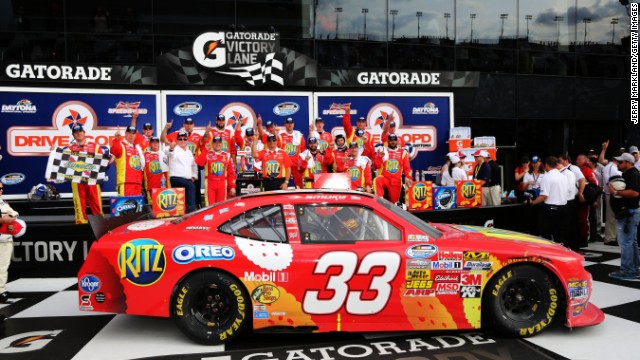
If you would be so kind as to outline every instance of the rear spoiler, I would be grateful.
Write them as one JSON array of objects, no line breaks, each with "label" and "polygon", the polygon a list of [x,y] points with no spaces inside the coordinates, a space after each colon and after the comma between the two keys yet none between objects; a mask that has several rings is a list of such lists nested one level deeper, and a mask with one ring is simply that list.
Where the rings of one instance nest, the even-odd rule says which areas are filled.
[{"label": "rear spoiler", "polygon": [[105,234],[111,230],[128,223],[143,220],[154,219],[154,214],[148,211],[144,211],[144,212],[118,216],[109,216],[105,217],[99,216],[88,215],[88,220],[96,240],[98,240]]}]

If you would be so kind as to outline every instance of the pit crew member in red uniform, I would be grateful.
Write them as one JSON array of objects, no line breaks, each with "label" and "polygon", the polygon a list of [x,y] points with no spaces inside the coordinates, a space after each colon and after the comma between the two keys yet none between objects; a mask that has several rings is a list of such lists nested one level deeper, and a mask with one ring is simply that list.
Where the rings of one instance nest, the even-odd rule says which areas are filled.
[{"label": "pit crew member in red uniform", "polygon": [[344,167],[345,165],[347,154],[348,149],[345,142],[345,138],[343,134],[338,134],[335,138],[335,145],[334,149],[332,153],[333,159],[333,172],[340,173],[345,171]]},{"label": "pit crew member in red uniform", "polygon": [[350,104],[348,104],[344,107],[345,113],[342,120],[346,135],[346,144],[349,144],[354,141],[358,142],[360,150],[360,154],[368,157],[372,157],[374,153],[373,138],[372,134],[366,131],[366,118],[361,115],[356,122],[356,129],[353,128],[350,121]]},{"label": "pit crew member in red uniform", "polygon": [[324,120],[320,117],[316,117],[314,125],[310,125],[309,137],[315,137],[318,141],[318,151],[324,152],[329,147],[333,145],[333,138],[330,132],[324,131]]},{"label": "pit crew member in red uniform", "polygon": [[170,187],[168,177],[168,160],[165,153],[160,150],[160,139],[156,136],[150,136],[149,150],[144,151],[145,169],[144,175],[145,189],[147,194],[147,198],[149,205],[151,202],[152,189]]},{"label": "pit crew member in red uniform", "polygon": [[[154,131],[151,122],[146,122],[143,126],[142,135],[138,131],[136,134],[135,143],[141,147],[144,152],[150,150],[150,140],[153,135]],[[137,125],[137,120],[139,116],[137,108],[132,114],[132,120],[130,126],[135,128]]]},{"label": "pit crew member in red uniform", "polygon": [[[394,120],[395,117],[393,113],[384,121],[382,129],[381,140],[384,146],[388,146],[388,136],[391,134],[397,134],[396,132],[397,128],[396,123]],[[398,143],[399,147],[404,148],[406,144],[404,140],[401,136],[398,136]]]},{"label": "pit crew member in red uniform", "polygon": [[300,164],[298,155],[303,151],[304,151],[306,146],[304,136],[300,131],[294,129],[294,121],[292,117],[287,117],[285,120],[285,130],[281,131],[279,135],[280,141],[285,152],[289,155],[291,164],[291,172],[296,188],[303,188],[302,177],[302,173],[303,169]]},{"label": "pit crew member in red uniform", "polygon": [[358,143],[354,141],[349,146],[348,156],[345,162],[343,171],[349,174],[351,182],[351,189],[354,190],[365,191],[370,193],[372,189],[372,183],[371,160],[365,156],[359,155],[359,148]]},{"label": "pit crew member in red uniform", "polygon": [[142,195],[142,188],[144,169],[145,165],[144,160],[144,155],[139,145],[135,144],[135,140],[137,132],[136,128],[131,126],[126,129],[124,140],[117,130],[115,137],[110,149],[111,155],[115,158],[116,170],[116,188],[119,196],[135,196]]},{"label": "pit crew member in red uniform", "polygon": [[[242,139],[241,128],[240,124],[236,124],[236,129],[232,131],[226,128],[226,118],[224,114],[218,114],[216,118],[215,128],[210,125],[207,125],[202,141],[202,145],[212,142],[213,137],[220,136],[222,140],[222,151],[229,153],[234,159],[236,154],[236,144]],[[205,147],[203,151],[207,150]]]},{"label": "pit crew member in red uniform", "polygon": [[205,205],[209,205],[226,200],[228,192],[230,197],[235,196],[235,184],[236,176],[233,159],[230,153],[222,151],[223,144],[223,140],[221,136],[217,135],[212,138],[212,144],[206,143],[205,146],[208,151],[202,153],[196,158],[196,162],[199,166],[203,166],[205,170]]},{"label": "pit crew member in red uniform", "polygon": [[[92,185],[81,183],[72,182],[71,184],[74,204],[74,208],[76,224],[84,224],[88,222],[86,211],[86,207],[88,203],[92,215],[97,216],[103,216],[101,192],[100,184]],[[93,142],[87,140],[84,128],[80,125],[75,125],[72,129],[72,135],[74,139],[74,143],[70,144],[68,148],[71,152],[94,154],[99,154],[103,153],[102,148]]]},{"label": "pit crew member in red uniform", "polygon": [[263,127],[263,122],[260,113],[257,118],[257,128],[259,139],[263,144],[267,144],[267,136],[270,134],[276,135],[277,139],[277,147],[284,148],[279,137],[279,130],[273,121],[266,121]]},{"label": "pit crew member in red uniform", "polygon": [[267,137],[267,148],[259,152],[257,150],[257,139],[254,139],[252,146],[252,156],[257,160],[261,161],[263,169],[263,187],[265,191],[276,190],[287,190],[288,184],[291,174],[291,160],[287,153],[282,149],[277,147],[277,136],[270,133]]},{"label": "pit crew member in red uniform", "polygon": [[402,185],[402,175],[405,174],[405,181],[407,186],[411,186],[411,171],[408,154],[404,149],[398,147],[398,138],[396,134],[390,134],[388,138],[389,147],[381,147],[374,159],[374,169],[380,169],[379,175],[373,181],[374,188],[377,195],[382,196],[386,193],[391,202],[398,203]]},{"label": "pit crew member in red uniform", "polygon": [[327,166],[330,166],[333,162],[332,149],[327,147],[327,151],[323,152],[318,149],[318,144],[319,142],[317,138],[312,136],[308,140],[308,149],[299,154],[300,161],[300,165],[303,170],[302,176],[304,184],[304,188],[313,188],[313,183],[315,178],[314,175],[323,173],[327,173]]}]

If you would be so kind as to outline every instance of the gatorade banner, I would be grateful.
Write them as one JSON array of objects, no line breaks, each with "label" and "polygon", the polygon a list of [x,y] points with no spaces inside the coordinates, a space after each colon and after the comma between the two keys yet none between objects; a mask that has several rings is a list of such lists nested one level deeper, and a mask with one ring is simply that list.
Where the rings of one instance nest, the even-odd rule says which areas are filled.
[{"label": "gatorade banner", "polygon": [[422,95],[414,93],[317,93],[314,97],[314,104],[316,111],[316,116],[322,117],[325,123],[325,131],[331,131],[334,138],[339,133],[345,134],[342,122],[345,104],[350,104],[351,125],[355,128],[359,117],[366,117],[366,131],[372,134],[374,143],[381,147],[382,124],[393,114],[396,125],[396,134],[404,140],[411,159],[411,166],[414,171],[419,171],[420,180],[435,181],[435,176],[444,162],[444,158],[448,151],[447,143],[450,129],[454,121],[452,93],[426,93]]},{"label": "gatorade banner", "polygon": [[[140,114],[136,125],[140,132],[145,122],[150,122],[157,131],[158,126],[159,102],[160,91],[71,89],[1,88],[0,96],[0,180],[5,186],[4,197],[8,199],[24,198],[35,184],[47,182],[46,175],[47,161],[54,148],[67,146],[72,143],[71,126],[81,124],[84,128],[88,139],[107,150],[118,128],[123,135],[124,129],[131,124],[131,114],[135,109]],[[102,185],[103,194],[108,195],[115,192],[115,169],[110,165],[107,169],[107,179]],[[71,197],[71,187],[69,181],[61,184],[54,184],[63,197]]]}]

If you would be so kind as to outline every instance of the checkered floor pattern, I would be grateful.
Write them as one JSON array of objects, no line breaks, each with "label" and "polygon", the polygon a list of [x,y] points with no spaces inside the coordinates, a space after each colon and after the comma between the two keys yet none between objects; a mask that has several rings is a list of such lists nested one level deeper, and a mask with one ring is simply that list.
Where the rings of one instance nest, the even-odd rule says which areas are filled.
[{"label": "checkered floor pattern", "polygon": [[[389,334],[276,335],[249,335],[228,346],[204,346],[193,343],[183,336],[170,320],[135,316],[101,314],[81,312],[77,309],[77,283],[75,278],[22,278],[9,282],[8,288],[12,295],[8,304],[0,304],[0,313],[8,317],[0,334],[0,359],[107,359],[111,360],[149,358],[162,358],[234,360],[243,358],[232,354],[234,350],[285,348],[292,345],[309,346],[323,342],[332,344],[371,339],[387,336],[402,340],[423,336],[427,333]],[[587,248],[585,266],[593,275],[595,281],[592,302],[607,314],[606,322],[597,326],[570,330],[563,327],[557,327],[527,340],[502,339],[493,337],[497,344],[516,342],[535,353],[529,358],[566,359],[638,359],[638,354],[633,345],[640,334],[640,281],[624,281],[611,279],[606,275],[619,267],[619,248],[596,243]],[[26,334],[40,337],[38,341],[30,342],[31,349],[26,350],[21,344]],[[431,357],[418,353],[408,353],[384,359],[396,359],[417,356]],[[477,359],[496,358],[501,351],[499,345],[493,357],[482,357],[480,352],[474,353]],[[313,359],[322,359],[321,353],[313,353]],[[524,358],[512,353],[512,358]],[[294,358],[306,359],[302,356]]]}]

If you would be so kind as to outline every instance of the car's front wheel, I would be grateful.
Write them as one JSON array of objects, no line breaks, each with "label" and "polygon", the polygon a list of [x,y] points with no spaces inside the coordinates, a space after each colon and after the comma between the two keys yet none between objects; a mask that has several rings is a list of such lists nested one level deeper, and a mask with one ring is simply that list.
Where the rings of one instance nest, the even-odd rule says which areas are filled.
[{"label": "car's front wheel", "polygon": [[509,336],[526,337],[534,335],[548,328],[555,320],[563,315],[563,289],[557,285],[557,281],[544,270],[534,265],[518,265],[503,270],[494,276],[487,285],[483,299],[482,311],[483,325]]},{"label": "car's front wheel", "polygon": [[202,344],[213,345],[227,342],[237,337],[251,320],[250,308],[251,304],[250,299],[244,287],[240,281],[226,273],[214,270],[208,270],[191,274],[181,281],[174,290],[171,302],[171,315],[180,330],[191,339]]}]

